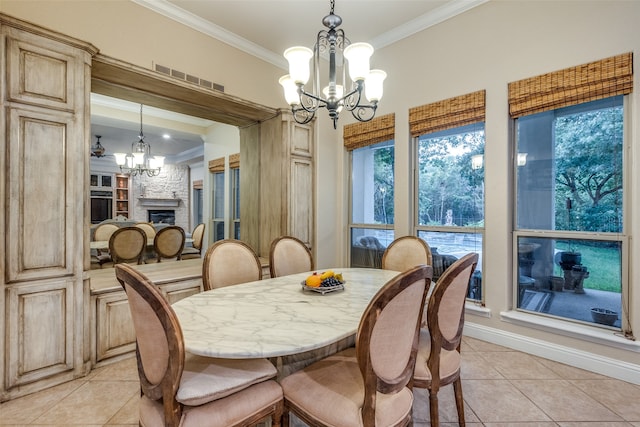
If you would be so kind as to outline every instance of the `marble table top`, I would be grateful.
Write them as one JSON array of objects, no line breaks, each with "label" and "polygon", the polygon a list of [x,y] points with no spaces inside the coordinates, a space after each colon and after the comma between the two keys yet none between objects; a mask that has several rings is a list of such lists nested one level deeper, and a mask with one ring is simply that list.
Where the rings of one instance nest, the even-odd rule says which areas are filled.
[{"label": "marble table top", "polygon": [[379,289],[400,272],[387,270],[360,268],[333,268],[334,272],[343,274],[345,290],[324,294],[303,290],[301,283],[310,273],[302,273],[215,289],[190,296],[177,302],[172,305],[182,327],[186,350],[192,353],[211,357],[234,358],[255,358],[285,356],[318,349],[354,335],[357,331],[361,315],[369,302]]}]

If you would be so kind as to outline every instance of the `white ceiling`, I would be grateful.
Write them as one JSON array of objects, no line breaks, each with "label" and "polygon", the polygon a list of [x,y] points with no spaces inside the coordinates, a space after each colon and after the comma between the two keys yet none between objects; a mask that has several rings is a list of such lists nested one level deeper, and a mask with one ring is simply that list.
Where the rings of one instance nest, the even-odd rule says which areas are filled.
[{"label": "white ceiling", "polygon": [[[280,67],[286,70],[286,62],[282,56],[283,50],[294,45],[313,46],[317,32],[324,29],[322,19],[330,12],[330,0],[130,0],[140,5],[146,7]],[[381,48],[479,5],[489,0],[335,0],[334,13],[342,18],[342,28],[351,42],[369,42],[376,48]],[[130,150],[131,142],[137,140],[140,131],[139,118],[139,105],[123,102],[121,107],[131,115],[135,111],[135,120],[124,121],[110,117],[108,113],[94,114],[94,105],[108,105],[109,109],[117,109],[118,101],[108,97],[96,97],[92,95],[92,135],[102,135],[101,142],[109,153]],[[151,144],[152,154],[171,155],[202,146],[201,134],[172,130],[144,124],[145,141]],[[192,126],[208,126],[213,122],[201,121],[196,125],[192,122],[199,119],[176,116],[167,116],[168,113],[145,106],[143,118],[146,114],[162,117],[170,117],[173,122],[190,122]],[[173,137],[168,142],[162,138],[162,133],[169,130]],[[152,123],[144,118],[143,123]],[[91,143],[96,143],[93,136]]]}]

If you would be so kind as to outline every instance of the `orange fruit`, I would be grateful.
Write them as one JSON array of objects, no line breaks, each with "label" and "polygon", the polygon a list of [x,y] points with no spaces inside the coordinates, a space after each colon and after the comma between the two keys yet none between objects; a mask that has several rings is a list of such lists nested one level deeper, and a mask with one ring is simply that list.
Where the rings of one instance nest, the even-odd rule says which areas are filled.
[{"label": "orange fruit", "polygon": [[310,275],[312,276],[308,276],[305,282],[307,286],[312,287],[319,287],[322,281],[321,276],[319,275]]}]

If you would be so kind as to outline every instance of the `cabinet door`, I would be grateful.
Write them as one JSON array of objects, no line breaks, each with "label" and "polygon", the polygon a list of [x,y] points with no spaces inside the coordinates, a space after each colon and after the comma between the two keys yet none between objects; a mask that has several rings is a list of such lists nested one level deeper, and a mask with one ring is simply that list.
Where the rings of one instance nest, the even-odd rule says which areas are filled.
[{"label": "cabinet door", "polygon": [[127,353],[135,350],[135,346],[136,336],[131,317],[129,305],[125,291],[119,291],[96,296],[95,301],[96,352],[95,357],[96,362],[118,355]]},{"label": "cabinet door", "polygon": [[78,49],[26,32],[7,28],[6,32],[10,34],[7,44],[8,51],[7,62],[8,100],[36,105],[59,110],[73,111],[76,107],[74,93],[77,89],[78,82],[83,82],[82,69],[77,67]]},{"label": "cabinet door", "polygon": [[69,207],[79,203],[74,194],[75,188],[70,180],[74,175],[77,166],[73,164],[75,141],[79,136],[73,115],[26,107],[9,109],[8,122],[9,130],[7,168],[7,180],[8,197],[11,208],[6,210],[7,232],[6,241],[7,279],[8,283],[32,279],[66,276],[73,274],[75,262],[81,263],[83,258],[73,257],[79,248],[73,245],[77,231],[78,223],[73,211]]},{"label": "cabinet door", "polygon": [[35,380],[73,369],[74,322],[73,311],[68,308],[73,306],[73,282],[66,280],[44,282],[35,284],[16,286],[9,288],[7,294],[7,319],[8,357],[6,382],[8,387],[29,383]]},{"label": "cabinet door", "polygon": [[297,237],[307,245],[311,247],[313,232],[314,217],[313,200],[314,189],[313,182],[313,164],[311,159],[307,158],[299,158],[293,157],[290,162],[290,172],[291,176],[289,182],[289,213],[288,218],[289,222],[288,229],[289,234]]}]

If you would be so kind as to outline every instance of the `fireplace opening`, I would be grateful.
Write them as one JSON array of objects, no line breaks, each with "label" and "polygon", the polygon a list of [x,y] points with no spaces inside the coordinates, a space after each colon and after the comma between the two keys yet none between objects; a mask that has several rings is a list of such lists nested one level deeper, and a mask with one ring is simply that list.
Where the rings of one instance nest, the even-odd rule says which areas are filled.
[{"label": "fireplace opening", "polygon": [[175,210],[148,210],[148,221],[154,223],[159,224],[166,224],[175,225]]}]

